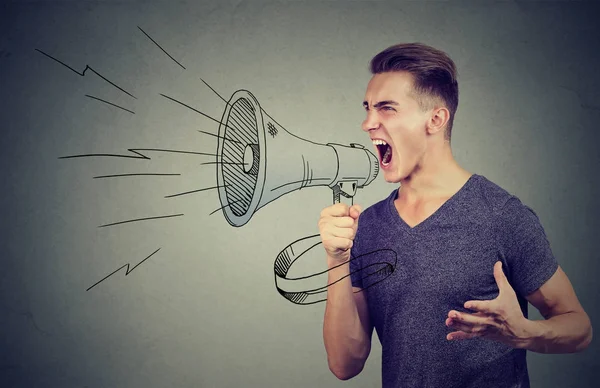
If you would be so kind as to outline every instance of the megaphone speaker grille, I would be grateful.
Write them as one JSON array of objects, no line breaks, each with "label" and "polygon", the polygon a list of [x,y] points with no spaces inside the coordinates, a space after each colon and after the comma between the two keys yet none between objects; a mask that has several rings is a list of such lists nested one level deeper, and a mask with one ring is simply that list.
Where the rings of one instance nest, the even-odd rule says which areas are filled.
[{"label": "megaphone speaker grille", "polygon": [[264,155],[260,156],[264,151],[264,132],[260,106],[252,94],[242,89],[233,94],[224,112],[219,131],[219,137],[217,173],[219,193],[225,216],[230,223],[235,226],[240,226],[246,223],[257,207],[260,194],[264,179]]}]

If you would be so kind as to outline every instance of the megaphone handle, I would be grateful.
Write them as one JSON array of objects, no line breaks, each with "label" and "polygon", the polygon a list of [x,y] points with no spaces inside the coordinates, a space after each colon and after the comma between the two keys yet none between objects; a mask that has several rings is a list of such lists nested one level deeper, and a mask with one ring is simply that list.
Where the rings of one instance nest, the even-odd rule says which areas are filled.
[{"label": "megaphone handle", "polygon": [[339,192],[336,196],[335,192],[333,198],[333,203],[335,204],[340,203],[344,203],[348,205],[348,206],[352,206],[353,204],[353,197],[347,197],[339,195]]},{"label": "megaphone handle", "polygon": [[333,187],[333,203],[335,204],[340,203],[344,203],[348,205],[348,206],[352,206],[353,204],[353,196],[348,196],[342,195],[339,186],[337,186],[337,185]]}]

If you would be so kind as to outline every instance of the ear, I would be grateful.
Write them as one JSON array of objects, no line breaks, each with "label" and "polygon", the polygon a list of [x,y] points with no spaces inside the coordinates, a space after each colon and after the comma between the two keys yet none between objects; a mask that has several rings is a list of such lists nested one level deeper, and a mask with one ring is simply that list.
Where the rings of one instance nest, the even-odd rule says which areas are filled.
[{"label": "ear", "polygon": [[450,113],[448,109],[442,106],[443,107],[436,107],[432,109],[431,113],[431,117],[429,118],[427,127],[428,129],[428,133],[432,135],[440,132],[444,132],[447,123],[450,117]]}]

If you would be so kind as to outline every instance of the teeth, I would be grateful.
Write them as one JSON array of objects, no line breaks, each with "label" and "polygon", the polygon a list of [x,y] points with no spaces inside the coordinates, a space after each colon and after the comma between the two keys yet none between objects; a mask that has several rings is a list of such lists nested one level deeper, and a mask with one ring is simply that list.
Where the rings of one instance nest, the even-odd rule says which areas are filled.
[{"label": "teeth", "polygon": [[384,141],[379,139],[373,139],[372,141],[373,145],[386,145],[388,144]]}]

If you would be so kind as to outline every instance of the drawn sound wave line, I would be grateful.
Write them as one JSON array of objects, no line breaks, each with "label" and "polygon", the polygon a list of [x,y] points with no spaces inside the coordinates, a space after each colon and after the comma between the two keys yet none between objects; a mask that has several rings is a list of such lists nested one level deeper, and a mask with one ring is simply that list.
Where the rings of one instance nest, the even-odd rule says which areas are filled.
[{"label": "drawn sound wave line", "polygon": [[151,220],[169,218],[175,217],[179,217],[185,215],[182,213],[179,214],[168,215],[162,216],[146,217],[142,218],[132,219],[123,221],[115,222],[98,226],[100,228],[123,224],[127,223]]},{"label": "drawn sound wave line", "polygon": [[59,159],[79,158],[84,157],[118,157],[125,158],[140,159],[151,160],[150,157],[143,154],[138,151],[150,151],[161,152],[178,153],[198,155],[209,156],[218,156],[215,154],[198,152],[177,150],[164,149],[146,148],[131,148],[126,150],[128,151],[137,155],[137,156],[130,155],[114,154],[99,153],[95,154],[83,154],[63,156],[59,157]]},{"label": "drawn sound wave line", "polygon": [[229,185],[224,185],[222,186],[218,186],[210,187],[199,189],[189,191],[175,194],[165,196],[165,198],[171,198],[184,195],[196,193],[216,189],[223,187],[229,187]]},{"label": "drawn sound wave line", "polygon": [[113,106],[128,112],[132,114],[135,114],[135,112],[131,110],[127,109],[116,104],[112,103],[108,101],[91,95],[87,94],[85,96],[105,103],[109,105]]},{"label": "drawn sound wave line", "polygon": [[222,140],[232,142],[234,143],[243,144],[242,142],[238,141],[215,134],[200,130],[197,131],[200,132],[204,134],[219,138],[220,139],[224,139]]},{"label": "drawn sound wave line", "polygon": [[185,70],[187,69],[181,64],[181,63],[176,60],[165,50],[149,35],[140,27],[138,25],[138,29],[149,39],[161,50],[171,59],[175,62],[182,68]]},{"label": "drawn sound wave line", "polygon": [[231,201],[227,204],[215,210],[208,215],[210,215],[214,214],[219,211],[231,205],[243,201],[241,200],[234,200],[236,201]]},{"label": "drawn sound wave line", "polygon": [[199,79],[211,90],[224,102],[228,105],[229,105],[229,102],[226,100],[213,88],[205,81],[201,78]]},{"label": "drawn sound wave line", "polygon": [[[197,113],[198,113],[207,118],[234,131],[236,129],[228,125],[198,110],[183,102],[176,99],[160,93],[161,96],[172,101],[181,105]],[[242,144],[241,142],[225,137],[220,136],[215,134],[200,130],[198,132],[215,137],[220,138],[226,141]]]},{"label": "drawn sound wave line", "polygon": [[172,101],[181,105],[205,117],[211,120],[232,130],[233,131],[235,131],[235,128],[233,128],[222,122],[196,109],[185,103],[161,93],[159,93],[161,96]]},{"label": "drawn sound wave line", "polygon": [[92,178],[96,179],[107,178],[122,177],[143,176],[179,176],[182,174],[176,173],[128,173],[124,174],[115,174],[107,175],[95,176]]},{"label": "drawn sound wave line", "polygon": [[135,99],[138,98],[128,92],[124,89],[120,87],[100,74],[88,65],[86,65],[85,69],[81,72],[79,72],[73,68],[61,61],[42,51],[38,49],[34,49],[37,51],[51,59],[66,67],[75,73],[81,76],[85,76],[86,71],[89,70],[113,86]]},{"label": "drawn sound wave line", "polygon": [[108,278],[124,268],[126,269],[125,276],[129,275],[134,270],[140,265],[143,263],[159,251],[162,248],[159,248],[156,250],[144,259],[137,264],[132,268],[130,268],[130,263],[127,263],[122,266],[111,273],[105,277],[88,288],[88,289],[85,290],[88,291]]}]

